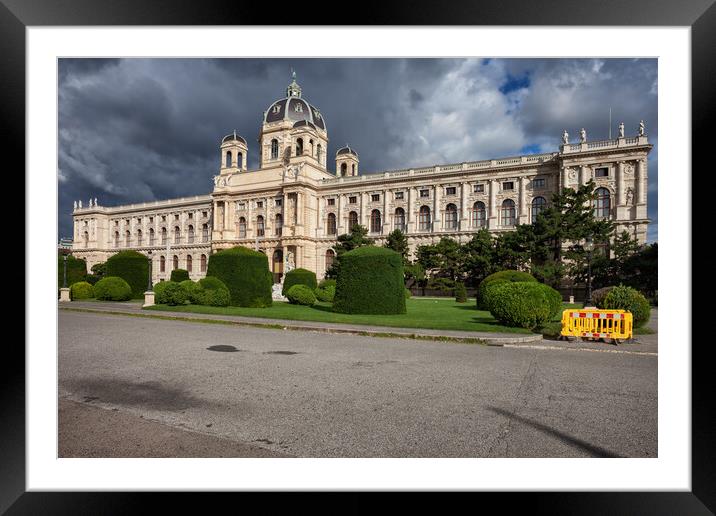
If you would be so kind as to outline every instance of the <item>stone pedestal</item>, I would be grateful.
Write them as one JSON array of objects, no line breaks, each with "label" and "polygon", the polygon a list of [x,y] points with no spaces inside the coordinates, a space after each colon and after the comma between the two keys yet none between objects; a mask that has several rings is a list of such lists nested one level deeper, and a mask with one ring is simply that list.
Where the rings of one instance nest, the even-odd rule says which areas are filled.
[{"label": "stone pedestal", "polygon": [[155,293],[152,291],[145,291],[144,294],[144,302],[143,307],[147,307],[155,305]]},{"label": "stone pedestal", "polygon": [[287,301],[287,298],[282,295],[283,283],[283,281],[279,282],[281,283],[277,283],[273,284],[272,289],[272,298],[273,300],[282,301]]},{"label": "stone pedestal", "polygon": [[60,297],[59,301],[62,302],[69,302],[71,301],[70,296],[70,289],[68,288],[60,288]]}]

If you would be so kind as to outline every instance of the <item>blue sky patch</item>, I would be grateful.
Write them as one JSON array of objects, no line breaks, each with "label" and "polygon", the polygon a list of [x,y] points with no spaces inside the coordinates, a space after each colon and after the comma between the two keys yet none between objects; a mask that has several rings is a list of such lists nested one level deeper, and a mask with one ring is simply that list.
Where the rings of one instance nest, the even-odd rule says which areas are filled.
[{"label": "blue sky patch", "polygon": [[517,90],[530,87],[530,82],[528,73],[521,77],[514,77],[508,74],[507,79],[499,88],[499,91],[505,95]]}]

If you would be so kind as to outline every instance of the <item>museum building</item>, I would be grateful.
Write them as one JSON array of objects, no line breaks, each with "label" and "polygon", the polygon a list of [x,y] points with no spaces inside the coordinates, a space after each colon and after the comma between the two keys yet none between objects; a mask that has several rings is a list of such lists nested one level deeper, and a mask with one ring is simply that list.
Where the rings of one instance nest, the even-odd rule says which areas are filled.
[{"label": "museum building", "polygon": [[626,137],[621,123],[618,138],[588,142],[584,128],[577,143],[570,143],[566,131],[556,152],[361,174],[358,151],[348,146],[338,149],[329,171],[327,125],[320,111],[303,97],[294,75],[284,97],[272,103],[264,114],[259,137],[259,168],[247,170],[248,146],[246,140],[235,132],[222,138],[219,148],[220,165],[211,194],[111,207],[100,206],[95,198],[85,206],[76,201],[73,211],[73,255],[87,260],[88,268],[119,251],[130,249],[152,256],[153,282],[168,278],[172,269],[186,269],[194,280],[204,277],[211,252],[239,245],[257,249],[268,255],[269,265],[278,283],[288,259],[291,267],[309,268],[321,279],[336,256],[334,249],[338,235],[349,232],[354,223],[364,225],[379,246],[394,228],[406,232],[411,252],[421,245],[435,243],[445,236],[465,243],[482,227],[493,233],[513,230],[516,224],[529,223],[549,204],[552,194],[565,187],[575,187],[593,179],[596,184],[595,215],[615,221],[618,231],[626,230],[644,244],[647,236],[647,157],[653,146],[649,144],[642,121],[635,136]]}]

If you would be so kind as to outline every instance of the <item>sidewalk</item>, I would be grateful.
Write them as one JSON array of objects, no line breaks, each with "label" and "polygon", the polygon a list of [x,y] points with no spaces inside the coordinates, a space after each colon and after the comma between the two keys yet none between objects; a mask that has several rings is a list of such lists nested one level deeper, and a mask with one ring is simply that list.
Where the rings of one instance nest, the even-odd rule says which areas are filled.
[{"label": "sidewalk", "polygon": [[435,340],[470,343],[481,343],[494,346],[502,346],[508,344],[538,344],[543,341],[542,336],[537,334],[513,334],[507,333],[436,330],[417,328],[407,328],[307,321],[303,321],[240,316],[233,316],[166,311],[142,310],[142,302],[98,302],[74,301],[72,302],[59,304],[59,309],[88,311],[101,313],[103,312],[161,318],[174,317],[184,320],[190,319],[220,321],[240,325],[271,327],[278,329],[353,334],[367,336],[410,338],[424,340]]}]

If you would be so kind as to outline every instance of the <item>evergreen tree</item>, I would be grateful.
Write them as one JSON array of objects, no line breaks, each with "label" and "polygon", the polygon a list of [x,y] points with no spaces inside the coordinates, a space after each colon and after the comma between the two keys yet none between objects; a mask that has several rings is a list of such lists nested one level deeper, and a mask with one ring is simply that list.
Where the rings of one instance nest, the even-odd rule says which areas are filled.
[{"label": "evergreen tree", "polygon": [[384,246],[397,252],[403,257],[404,265],[409,265],[408,254],[409,250],[407,237],[400,229],[396,229],[388,234]]},{"label": "evergreen tree", "polygon": [[368,245],[373,245],[373,240],[367,237],[368,231],[366,227],[356,223],[351,229],[350,233],[339,235],[337,238],[337,243],[334,249],[336,253],[336,257],[331,266],[327,269],[325,277],[335,279],[338,277],[338,272],[340,268],[340,259],[343,254],[354,249]]},{"label": "evergreen tree", "polygon": [[470,241],[463,245],[464,261],[464,267],[472,284],[478,285],[480,281],[490,274],[497,271],[494,265],[494,244],[493,239],[489,232],[486,228],[481,228],[472,238]]}]

